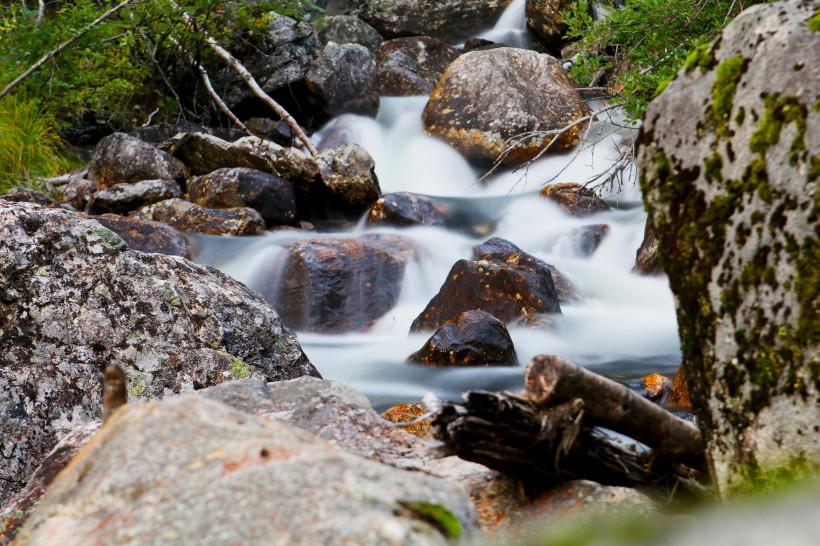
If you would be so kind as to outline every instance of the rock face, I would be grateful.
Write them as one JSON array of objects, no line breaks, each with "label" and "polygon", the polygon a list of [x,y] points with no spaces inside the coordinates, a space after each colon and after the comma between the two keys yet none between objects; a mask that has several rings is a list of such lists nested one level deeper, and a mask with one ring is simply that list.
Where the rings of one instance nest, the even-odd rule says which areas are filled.
[{"label": "rock face", "polygon": [[452,43],[456,43],[473,36],[481,30],[493,26],[509,3],[510,0],[373,0],[365,0],[359,8],[359,17],[377,29],[384,37],[391,38],[414,36],[430,36]]},{"label": "rock face", "polygon": [[458,51],[443,41],[425,36],[393,39],[382,43],[377,52],[377,74],[379,94],[389,96],[429,95],[435,88],[446,69],[459,55]]},{"label": "rock face", "polygon": [[653,232],[649,219],[647,221],[644,232],[644,237],[640,247],[637,251],[635,263],[632,272],[644,275],[662,275],[664,271],[660,263],[659,254],[659,243]]},{"label": "rock face", "polygon": [[180,256],[191,259],[191,246],[189,241],[178,231],[164,223],[119,216],[113,214],[92,217],[104,227],[111,230],[122,238],[130,250],[148,253],[157,253]]},{"label": "rock face", "polygon": [[351,113],[375,117],[379,108],[379,95],[376,83],[376,58],[365,46],[351,43],[341,44],[329,42],[305,76],[307,87],[311,95],[310,99],[317,109],[319,114],[327,119],[346,113]]},{"label": "rock face", "polygon": [[382,36],[372,27],[354,15],[336,15],[327,17],[326,21],[318,32],[320,40],[325,44],[332,42],[339,44],[353,43],[363,45],[371,51],[375,51],[384,40]]},{"label": "rock face", "polygon": [[611,211],[610,207],[593,191],[577,183],[559,183],[547,185],[541,189],[540,194],[558,205],[563,211],[572,216],[579,217],[589,216],[600,212]]},{"label": "rock face", "polygon": [[293,545],[384,544],[446,545],[453,538],[477,539],[477,518],[468,497],[457,485],[423,474],[403,471],[353,456],[296,427],[248,414],[202,397],[190,395],[157,402],[122,407],[54,482],[17,536],[16,545],[61,544],[185,543],[207,545],[225,544],[240,537],[243,543],[268,543],[272,537]]},{"label": "rock face", "polygon": [[266,172],[245,168],[224,168],[190,180],[188,184],[189,198],[194,202],[205,207],[249,207],[259,212],[268,227],[291,224],[297,216],[295,192],[293,184],[279,177]]},{"label": "rock face", "polygon": [[61,435],[77,425],[101,416],[101,381],[103,368],[114,362],[127,371],[131,397],[154,398],[212,385],[235,376],[250,375],[273,381],[318,373],[303,353],[295,338],[284,328],[275,312],[260,296],[216,270],[175,257],[126,251],[122,238],[92,220],[61,210],[0,201],[0,358],[0,448],[0,506],[19,488]]},{"label": "rock face", "polygon": [[427,196],[403,192],[396,192],[384,196],[376,201],[367,216],[367,226],[383,226],[406,227],[418,225],[435,226],[444,227],[447,222],[447,209]]},{"label": "rock face", "polygon": [[[514,48],[499,48],[489,50],[473,51],[463,55],[450,65],[432,94],[423,113],[425,131],[445,140],[467,157],[495,161],[507,148],[507,139],[527,132],[563,129],[591,112],[558,60],[548,55]],[[504,162],[508,164],[520,164],[533,158],[549,144],[554,137],[541,134],[524,139],[505,155]],[[580,140],[586,123],[577,123],[556,138],[548,150],[557,152],[575,145]]]},{"label": "rock face", "polygon": [[266,294],[287,326],[302,330],[333,332],[359,331],[367,329],[396,304],[399,295],[407,258],[394,248],[408,247],[400,237],[383,238],[366,236],[359,239],[315,239],[299,242],[286,247],[287,255],[283,272],[270,280],[270,291]]},{"label": "rock face", "polygon": [[525,10],[527,26],[533,33],[549,43],[559,43],[568,27],[563,22],[561,13],[572,7],[576,0],[526,0],[526,5]]},{"label": "rock face", "polygon": [[518,362],[512,340],[504,323],[485,311],[470,310],[463,313],[453,320],[445,322],[424,345],[420,350],[409,357],[408,361],[435,366],[515,366]]},{"label": "rock face", "polygon": [[179,230],[214,235],[259,235],[265,233],[265,222],[261,215],[256,210],[246,207],[238,207],[223,209],[208,208],[182,199],[170,199],[141,209],[132,215],[137,218],[165,223]]},{"label": "rock face", "polygon": [[663,249],[661,259],[675,297],[683,352],[694,408],[709,440],[709,451],[720,490],[725,495],[754,483],[765,484],[771,475],[797,474],[820,461],[820,278],[820,231],[818,189],[820,159],[819,64],[803,60],[807,51],[820,51],[820,33],[807,22],[817,20],[817,2],[792,1],[755,6],[743,12],[725,29],[720,39],[693,51],[684,68],[648,109],[638,144],[644,194],[653,229]]},{"label": "rock face", "polygon": [[159,179],[182,181],[189,175],[188,168],[179,160],[149,144],[123,133],[115,133],[99,141],[88,167],[88,178],[100,189],[123,183],[132,183],[144,180]]},{"label": "rock face", "polygon": [[105,189],[98,191],[93,194],[89,212],[96,214],[109,213],[123,214],[128,212],[166,199],[182,197],[182,191],[178,183],[172,180],[158,180],[144,180],[140,182],[117,184]]}]

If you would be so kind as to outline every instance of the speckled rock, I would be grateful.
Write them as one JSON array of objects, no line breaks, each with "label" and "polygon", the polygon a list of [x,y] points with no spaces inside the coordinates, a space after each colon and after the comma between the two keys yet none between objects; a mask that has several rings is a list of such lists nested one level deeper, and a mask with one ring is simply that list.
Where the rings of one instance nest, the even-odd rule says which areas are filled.
[{"label": "speckled rock", "polygon": [[0,195],[0,199],[8,201],[33,203],[49,207],[56,207],[60,204],[46,195],[40,192],[25,188],[11,188],[6,194]]},{"label": "speckled rock", "polygon": [[181,199],[169,199],[138,210],[130,215],[136,218],[163,222],[179,230],[205,234],[220,235],[259,235],[265,233],[265,222],[261,215],[256,210],[246,207],[239,207],[220,209],[206,207]]},{"label": "speckled rock", "polygon": [[180,256],[191,259],[191,245],[187,238],[178,231],[165,223],[120,216],[113,214],[103,214],[92,218],[121,237],[127,245],[129,250],[150,253],[159,253],[169,255]]},{"label": "speckled rock", "polygon": [[369,23],[387,38],[393,38],[413,36],[431,36],[452,43],[458,43],[494,25],[511,0],[364,0],[359,9],[359,17]]},{"label": "speckled rock", "polygon": [[99,141],[89,166],[87,177],[100,189],[123,183],[132,183],[144,180],[159,179],[182,181],[189,176],[188,168],[179,160],[149,144],[123,133],[115,133]]},{"label": "speckled rock", "polygon": [[55,188],[54,194],[61,202],[69,205],[77,210],[83,211],[92,195],[96,190],[94,183],[87,179],[83,178],[79,178],[71,181],[64,185]]},{"label": "speckled rock", "polygon": [[326,18],[317,29],[320,40],[325,44],[332,42],[339,44],[353,43],[361,45],[374,52],[385,39],[371,26],[354,15],[335,15]]},{"label": "speckled rock", "polygon": [[556,203],[563,211],[572,216],[577,217],[583,217],[602,212],[611,211],[610,207],[593,191],[577,183],[558,183],[545,186],[540,191],[540,195]]},{"label": "speckled rock", "polygon": [[123,239],[94,221],[68,211],[0,201],[0,338],[0,485],[0,506],[25,483],[36,466],[63,435],[73,427],[101,416],[101,381],[103,368],[113,362],[125,368],[132,397],[154,398],[212,385],[240,374],[275,380],[318,374],[306,358],[295,338],[283,328],[277,314],[260,296],[216,270],[176,257],[127,251]]},{"label": "speckled rock", "polygon": [[123,406],[59,476],[18,534],[16,544],[21,546],[50,543],[66,545],[139,543],[156,545],[186,543],[207,546],[235,542],[267,544],[272,537],[292,545],[372,544],[447,545],[452,538],[475,539],[479,534],[475,511],[462,488],[425,474],[400,470],[348,454],[309,433],[280,422],[254,416],[200,396],[190,395],[157,402]]},{"label": "speckled rock", "polygon": [[742,12],[715,41],[695,50],[667,89],[649,105],[639,137],[638,159],[644,197],[654,232],[663,250],[660,258],[675,297],[678,322],[694,408],[706,437],[717,486],[725,496],[754,484],[767,484],[770,476],[817,471],[820,461],[820,200],[818,192],[820,173],[820,65],[806,57],[807,52],[820,51],[820,33],[808,23],[817,24],[817,1],[790,1],[752,6]]},{"label": "speckled rock", "polygon": [[[489,50],[473,51],[463,55],[450,65],[432,94],[423,112],[424,127],[429,134],[442,138],[467,157],[494,161],[508,148],[507,140],[523,133],[538,131],[551,131],[568,127],[590,113],[590,108],[575,89],[574,84],[558,60],[548,55],[514,48],[499,48]],[[533,158],[551,142],[553,137],[542,133],[521,140],[504,158],[504,163],[512,165],[520,164]],[[581,138],[586,125],[580,121],[556,137],[548,151],[559,152],[575,145]]]},{"label": "speckled rock", "polygon": [[405,227],[420,225],[442,227],[446,225],[448,209],[428,196],[404,192],[396,192],[388,194],[377,200],[368,213],[366,220],[367,226],[382,226]]},{"label": "speckled rock", "polygon": [[505,324],[487,312],[469,309],[454,319],[446,322],[436,331],[420,350],[408,357],[408,361],[433,366],[516,366],[518,362],[513,343]]},{"label": "speckled rock", "polygon": [[560,43],[567,29],[566,25],[563,21],[562,13],[570,9],[576,2],[576,0],[526,0],[526,4],[525,11],[527,26],[534,34],[549,43],[555,44]]},{"label": "speckled rock", "polygon": [[350,143],[324,150],[314,158],[319,168],[322,185],[315,184],[310,187],[308,199],[315,213],[319,212],[324,208],[332,215],[337,216],[341,215],[349,219],[357,219],[381,197],[381,191],[375,171],[375,162],[368,152],[359,145]]},{"label": "speckled rock", "polygon": [[168,199],[182,197],[182,191],[178,183],[172,180],[158,180],[147,180],[131,183],[117,184],[96,192],[91,197],[91,202],[88,212],[94,214],[111,213],[122,214]]},{"label": "speckled rock", "polygon": [[542,523],[570,518],[586,518],[640,513],[647,514],[656,514],[657,508],[650,498],[635,489],[615,486],[604,486],[588,480],[573,480],[559,485],[555,488],[537,497],[527,511],[529,520],[539,519]]},{"label": "speckled rock", "polygon": [[249,207],[259,212],[268,227],[293,223],[297,214],[295,192],[293,184],[277,176],[261,171],[245,168],[223,168],[187,181],[190,200],[200,205],[208,207]]},{"label": "speckled rock", "polygon": [[364,46],[352,43],[342,44],[331,42],[324,47],[322,52],[305,76],[305,80],[309,93],[309,99],[316,109],[315,115],[330,119],[344,113],[349,113],[375,117],[379,108],[379,95],[376,83],[376,60],[374,54]]},{"label": "speckled rock", "polygon": [[643,275],[662,275],[664,272],[659,260],[659,243],[653,231],[650,223],[648,219],[645,227],[643,240],[636,253],[635,265],[632,269],[632,273],[637,273]]},{"label": "speckled rock", "polygon": [[400,38],[387,41],[380,45],[377,52],[377,77],[379,94],[387,96],[429,95],[435,88],[446,69],[460,55],[457,50],[441,40],[425,36],[409,38]]}]

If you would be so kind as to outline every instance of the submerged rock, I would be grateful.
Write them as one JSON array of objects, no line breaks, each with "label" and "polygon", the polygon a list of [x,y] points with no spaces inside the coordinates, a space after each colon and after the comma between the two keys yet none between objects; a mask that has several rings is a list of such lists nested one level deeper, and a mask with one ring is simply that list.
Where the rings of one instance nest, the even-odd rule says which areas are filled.
[{"label": "submerged rock", "polygon": [[259,235],[265,233],[265,222],[259,212],[251,208],[245,207],[239,207],[220,209],[206,207],[180,199],[169,199],[141,209],[135,212],[130,216],[142,219],[163,222],[179,230],[212,235]]},{"label": "submerged rock", "polygon": [[594,224],[575,229],[570,234],[576,254],[585,257],[589,257],[594,253],[603,241],[604,238],[609,234],[610,228],[608,224]]},{"label": "submerged rock", "polygon": [[184,235],[165,223],[120,216],[112,214],[99,215],[92,218],[121,237],[127,245],[129,250],[151,253],[157,253],[180,256],[191,259],[191,245]]},{"label": "submerged rock", "polygon": [[443,41],[426,36],[409,38],[400,38],[387,41],[381,44],[377,52],[377,72],[379,95],[396,96],[428,95],[433,91],[447,68],[459,55],[458,51]]},{"label": "submerged rock", "polygon": [[554,202],[566,213],[575,217],[583,217],[602,212],[611,211],[610,207],[593,191],[577,183],[558,183],[544,186],[540,192],[540,195]]},{"label": "submerged rock", "polygon": [[313,64],[304,79],[310,94],[310,99],[316,110],[315,115],[325,119],[329,119],[345,113],[349,113],[375,117],[379,108],[379,95],[376,83],[376,59],[372,52],[362,45],[352,43],[340,44],[332,42],[327,44],[319,57]]},{"label": "submerged rock", "polygon": [[0,397],[2,401],[0,428],[0,506],[21,486],[60,437],[78,424],[101,417],[101,381],[103,369],[112,362],[126,370],[130,395],[140,399],[161,397],[212,385],[233,377],[249,375],[274,380],[319,374],[306,358],[294,336],[284,329],[275,311],[256,293],[216,270],[177,257],[126,251],[124,240],[95,221],[66,211],[0,201],[0,342]]},{"label": "submerged rock", "polygon": [[182,197],[182,191],[178,183],[172,180],[158,180],[144,180],[140,182],[117,184],[96,192],[91,197],[89,208],[89,212],[93,214],[111,213],[122,214],[168,199]]},{"label": "submerged rock", "polygon": [[[591,112],[559,61],[549,55],[507,47],[466,53],[451,64],[432,93],[423,113],[423,123],[427,132],[448,142],[466,157],[494,161],[504,153],[503,162],[512,165],[519,165],[535,157],[548,146],[551,152],[559,152],[575,145],[581,139],[586,123],[578,121]],[[538,133],[522,139],[508,151],[508,139],[531,131]],[[544,133],[567,128],[551,143],[553,136]]]},{"label": "submerged rock", "polygon": [[123,183],[130,183],[155,179],[174,180],[180,182],[185,180],[189,174],[188,168],[180,161],[154,146],[123,133],[115,133],[99,141],[88,167],[88,178],[100,189]]},{"label": "submerged rock", "polygon": [[518,362],[513,343],[505,324],[486,311],[470,310],[463,313],[454,319],[446,322],[439,328],[420,350],[409,357],[407,361],[434,366],[516,366]]}]

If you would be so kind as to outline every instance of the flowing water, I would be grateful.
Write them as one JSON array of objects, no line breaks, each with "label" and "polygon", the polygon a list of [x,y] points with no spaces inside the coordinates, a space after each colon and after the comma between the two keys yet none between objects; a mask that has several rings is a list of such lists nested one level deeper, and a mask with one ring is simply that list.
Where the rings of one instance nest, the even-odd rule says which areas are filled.
[{"label": "flowing water", "polygon": [[[572,152],[539,160],[525,170],[497,172],[482,182],[480,172],[446,144],[424,134],[420,116],[428,97],[382,97],[380,114],[375,120],[348,114],[334,120],[313,138],[319,147],[356,141],[374,157],[382,192],[408,191],[436,197],[485,227],[481,237],[432,227],[364,229],[361,225],[351,231],[322,234],[284,230],[253,238],[201,237],[197,261],[213,265],[254,289],[282,274],[284,246],[302,239],[321,237],[356,237],[366,232],[397,233],[412,240],[421,251],[418,259],[407,266],[398,303],[369,332],[336,335],[296,332],[307,355],[324,377],[341,381],[367,394],[377,407],[420,399],[428,392],[451,400],[467,389],[516,389],[522,387],[524,367],[535,354],[556,354],[627,383],[650,372],[673,373],[681,360],[673,300],[665,278],[643,277],[630,273],[646,220],[633,172],[628,172],[620,186],[603,188],[603,196],[614,210],[585,219],[571,218],[537,192],[547,182],[583,182],[611,168],[620,148],[629,144],[632,134],[613,118],[596,124],[589,133],[588,142]],[[521,366],[514,368],[430,368],[406,364],[405,359],[424,344],[429,334],[408,334],[410,324],[437,292],[455,261],[471,257],[471,249],[493,235],[508,239],[529,253],[553,265],[570,278],[583,295],[582,301],[562,305],[563,314],[551,317],[553,324],[549,330],[509,326]],[[572,238],[573,229],[596,223],[608,223],[610,231],[596,251],[589,257],[580,255]],[[495,29],[485,35],[498,37],[511,30],[524,37],[523,0],[515,0]]]}]

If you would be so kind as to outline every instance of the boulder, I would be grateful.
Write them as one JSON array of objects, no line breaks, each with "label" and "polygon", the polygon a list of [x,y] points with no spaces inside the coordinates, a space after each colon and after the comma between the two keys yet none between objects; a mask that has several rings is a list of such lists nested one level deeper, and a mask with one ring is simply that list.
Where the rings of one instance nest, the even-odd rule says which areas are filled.
[{"label": "boulder", "polygon": [[286,255],[282,273],[272,277],[268,289],[263,292],[276,308],[286,325],[301,330],[328,332],[364,331],[396,304],[401,288],[407,257],[407,242],[399,237],[380,238],[365,236],[357,239],[314,239],[298,242],[285,247]]},{"label": "boulder", "polygon": [[6,194],[0,195],[0,199],[13,202],[22,202],[33,203],[48,207],[56,207],[60,204],[48,196],[40,192],[25,188],[19,188],[15,187],[10,189]]},{"label": "boulder", "polygon": [[137,182],[117,184],[96,192],[91,197],[88,211],[93,214],[111,213],[122,214],[168,199],[182,197],[182,191],[178,183],[172,180],[145,180]]},{"label": "boulder", "polygon": [[309,99],[316,111],[315,115],[326,120],[344,113],[349,113],[375,117],[379,108],[379,95],[376,83],[376,60],[372,52],[362,45],[352,43],[340,44],[331,42],[326,45],[321,54],[311,66],[304,78],[309,92]]},{"label": "boulder", "polygon": [[180,199],[169,199],[135,211],[129,216],[140,219],[156,221],[165,223],[178,230],[213,235],[259,235],[265,233],[265,222],[260,213],[249,207],[239,207],[220,209],[206,207]]},{"label": "boulder", "polygon": [[[494,161],[507,151],[502,159],[506,164],[518,165],[532,159],[548,147],[550,152],[560,152],[577,144],[582,137],[586,124],[580,120],[591,112],[559,61],[549,55],[507,47],[467,52],[450,65],[433,92],[423,112],[424,127],[427,132],[448,142],[466,157]],[[508,151],[508,139],[531,132],[537,133],[520,141]],[[554,137],[546,132],[564,130]]]},{"label": "boulder", "polygon": [[511,0],[392,0],[388,2],[383,0],[364,0],[359,7],[358,16],[374,27],[379,33],[388,38],[415,36],[431,36],[452,43],[458,43],[494,25]]},{"label": "boulder", "polygon": [[334,217],[342,216],[355,221],[381,197],[381,191],[375,171],[375,162],[368,152],[357,144],[350,143],[324,150],[314,158],[320,170],[321,184],[313,184],[308,187],[307,201],[311,207],[310,213],[315,217],[321,215],[324,209],[325,214]]},{"label": "boulder", "polygon": [[659,254],[659,243],[653,232],[649,219],[647,221],[645,227],[643,240],[636,254],[635,264],[631,272],[643,275],[662,275],[664,271],[660,263]]},{"label": "boulder", "polygon": [[604,238],[608,235],[610,228],[608,224],[594,224],[575,229],[569,234],[577,254],[583,257],[589,257],[597,250]]},{"label": "boulder", "polygon": [[164,223],[121,216],[113,214],[105,214],[91,217],[104,227],[119,235],[127,245],[129,250],[150,253],[180,256],[190,259],[192,258],[191,244],[185,236],[175,229]]},{"label": "boulder", "polygon": [[193,202],[206,207],[249,207],[259,212],[268,227],[291,224],[295,221],[297,215],[295,193],[293,184],[279,177],[266,172],[247,168],[223,168],[188,181],[189,198]]},{"label": "boulder", "polygon": [[420,350],[409,357],[407,361],[434,366],[516,366],[518,362],[513,343],[505,324],[487,312],[475,310],[463,312],[454,319],[445,322],[433,335]]},{"label": "boulder", "polygon": [[695,411],[705,435],[718,489],[723,496],[818,470],[820,459],[820,278],[820,200],[817,193],[820,174],[820,113],[817,100],[820,83],[820,65],[805,58],[807,52],[820,50],[816,2],[789,1],[751,6],[730,23],[716,41],[696,49],[666,90],[649,105],[639,137],[638,159],[645,202],[653,230],[663,251],[661,260],[675,298],[683,354]]},{"label": "boulder", "polygon": [[325,19],[321,26],[317,28],[318,35],[323,44],[334,42],[338,44],[345,44],[352,43],[362,45],[373,53],[385,39],[372,27],[354,15],[333,15]]},{"label": "boulder", "polygon": [[378,90],[380,95],[396,96],[429,95],[435,88],[446,69],[460,55],[457,50],[441,40],[425,36],[409,38],[399,38],[387,41],[380,45],[376,54]]},{"label": "boulder", "polygon": [[387,544],[447,545],[454,539],[472,540],[479,536],[476,514],[466,494],[456,485],[425,474],[404,471],[351,455],[298,428],[246,413],[194,394],[156,402],[123,406],[56,479],[18,534],[15,542],[21,546],[49,543],[71,545],[91,544],[156,543],[224,544],[238,539],[244,543],[268,543],[272,537],[292,545]]},{"label": "boulder", "polygon": [[563,21],[563,13],[571,8],[576,2],[576,0],[526,0],[525,11],[527,27],[537,36],[550,44],[560,44],[567,30],[567,26]]},{"label": "boulder", "polygon": [[[254,135],[273,142],[281,146],[286,148],[299,145],[298,139],[292,128],[286,122],[265,117],[253,117],[242,121],[245,125]],[[235,140],[238,140],[245,137],[244,133]]]},{"label": "boulder", "polygon": [[394,192],[379,198],[371,208],[366,218],[366,224],[373,227],[378,226],[406,227],[419,225],[443,227],[447,224],[448,208],[427,196],[404,192]]},{"label": "boulder", "polygon": [[586,217],[594,214],[611,210],[609,206],[593,191],[577,183],[558,183],[545,186],[540,190],[540,195],[554,202],[566,213],[571,216],[578,217]]},{"label": "boulder", "polygon": [[83,178],[79,178],[71,181],[66,184],[55,189],[54,194],[61,202],[81,211],[86,207],[92,195],[96,190],[94,183],[87,179]]},{"label": "boulder", "polygon": [[182,162],[152,145],[123,133],[115,133],[102,139],[97,145],[88,167],[88,177],[99,190],[117,184],[138,182],[143,180],[162,179],[183,182],[189,175],[188,168]]},{"label": "boulder", "polygon": [[101,381],[103,369],[110,363],[118,364],[127,372],[129,393],[135,398],[155,398],[204,387],[241,375],[258,376],[270,381],[319,374],[306,358],[294,336],[284,329],[276,313],[259,295],[216,270],[177,257],[126,251],[124,240],[95,221],[63,210],[0,201],[0,350],[0,451],[0,506],[23,485],[44,456],[70,428],[101,416]]}]

